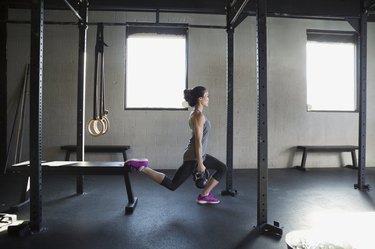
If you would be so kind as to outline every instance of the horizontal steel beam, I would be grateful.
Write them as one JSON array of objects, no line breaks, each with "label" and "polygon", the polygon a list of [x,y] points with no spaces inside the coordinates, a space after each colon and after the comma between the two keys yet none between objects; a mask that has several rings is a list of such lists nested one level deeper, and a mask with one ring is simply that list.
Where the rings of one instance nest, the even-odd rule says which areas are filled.
[{"label": "horizontal steel beam", "polygon": [[[228,0],[161,0],[156,1],[152,0],[97,0],[90,3],[90,10],[134,11],[148,11],[155,12],[158,10],[161,12],[173,12],[206,14],[226,14],[225,9],[228,4]],[[273,13],[281,15],[313,17],[315,16],[332,18],[337,17],[356,17],[360,16],[360,5],[357,0],[305,0],[267,0],[267,13]],[[26,0],[0,0],[0,5],[8,5],[15,8],[30,8],[30,1]],[[68,9],[62,0],[49,0],[46,4],[45,9]],[[243,13],[255,13],[255,1],[250,1],[243,10]],[[244,0],[231,1],[236,5]],[[369,6],[375,1],[369,0],[366,5]]]}]

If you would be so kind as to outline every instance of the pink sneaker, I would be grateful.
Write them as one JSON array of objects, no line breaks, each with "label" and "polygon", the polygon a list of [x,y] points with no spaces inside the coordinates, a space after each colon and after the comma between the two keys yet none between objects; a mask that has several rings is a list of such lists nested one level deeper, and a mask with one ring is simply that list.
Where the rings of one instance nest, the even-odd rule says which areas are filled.
[{"label": "pink sneaker", "polygon": [[200,194],[199,195],[197,199],[197,203],[202,204],[219,204],[220,202],[220,200],[219,200],[212,195],[213,194],[209,194],[205,196],[204,196]]},{"label": "pink sneaker", "polygon": [[125,165],[129,166],[136,171],[141,171],[148,166],[148,159],[144,158],[145,159],[130,159],[126,161],[125,160]]}]

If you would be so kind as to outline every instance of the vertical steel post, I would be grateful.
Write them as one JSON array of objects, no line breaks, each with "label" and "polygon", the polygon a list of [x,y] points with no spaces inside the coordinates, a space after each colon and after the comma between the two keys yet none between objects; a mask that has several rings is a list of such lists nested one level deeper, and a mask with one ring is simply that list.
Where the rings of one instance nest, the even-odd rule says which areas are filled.
[{"label": "vertical steel post", "polygon": [[[84,161],[85,128],[85,102],[86,80],[86,52],[87,42],[88,2],[87,0],[79,0],[78,4],[79,6],[79,14],[82,19],[78,22],[79,28],[79,40],[78,63],[78,85],[77,108],[77,161]],[[82,194],[83,192],[83,184],[84,176],[77,176],[77,193]]]},{"label": "vertical steel post", "polygon": [[5,172],[6,168],[7,146],[7,59],[6,52],[7,30],[7,25],[6,21],[8,20],[8,7],[4,5],[0,5],[0,65],[0,137],[3,139],[0,139],[0,172]]},{"label": "vertical steel post", "polygon": [[361,0],[361,11],[359,23],[359,30],[358,41],[357,45],[358,49],[359,65],[358,64],[359,72],[359,137],[358,135],[359,143],[358,174],[358,181],[354,187],[362,191],[365,190],[369,190],[369,186],[365,182],[366,155],[366,124],[367,102],[367,10],[365,9],[365,5],[364,0]]},{"label": "vertical steel post", "polygon": [[[234,76],[233,78],[234,72],[234,27],[230,25],[228,18],[227,21],[227,122],[226,159],[227,170],[226,177],[226,190],[222,191],[222,195],[229,195],[233,196],[237,194],[237,190],[233,190],[233,101],[234,91],[233,87],[234,83]],[[227,12],[230,10],[230,6],[227,7]],[[228,13],[227,14],[227,19],[229,15]]]},{"label": "vertical steel post", "polygon": [[41,165],[42,157],[42,94],[43,72],[43,42],[44,20],[44,0],[32,0],[31,13],[31,37],[30,60],[30,168],[30,225],[31,231],[36,232],[40,231],[42,226],[42,169]]},{"label": "vertical steel post", "polygon": [[267,106],[267,83],[268,85],[267,76],[267,25],[266,21],[267,17],[267,0],[257,0],[256,14],[257,30],[256,42],[257,60],[257,138],[257,166],[258,170],[257,179],[258,186],[257,187],[257,227],[261,233],[277,237],[279,239],[282,237],[283,231],[279,226],[279,222],[275,221],[273,225],[267,224],[268,214],[268,205],[267,201],[268,191],[268,121],[267,117],[268,113]]},{"label": "vertical steel post", "polygon": [[268,177],[268,136],[267,103],[267,34],[266,15],[267,11],[266,9],[267,5],[266,0],[257,0],[257,17],[256,15],[257,25],[256,47],[257,55],[257,127],[257,152],[258,150],[257,159],[258,174],[257,177],[258,182],[257,209],[257,225],[260,226],[267,223],[267,199]]}]

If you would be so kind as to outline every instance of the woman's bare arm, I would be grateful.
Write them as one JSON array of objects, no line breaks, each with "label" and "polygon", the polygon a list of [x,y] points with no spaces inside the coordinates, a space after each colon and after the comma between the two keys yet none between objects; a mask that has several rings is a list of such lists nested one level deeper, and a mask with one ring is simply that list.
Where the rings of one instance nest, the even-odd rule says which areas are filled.
[{"label": "woman's bare arm", "polygon": [[204,115],[200,112],[196,112],[193,116],[194,131],[196,155],[196,159],[198,163],[197,170],[198,172],[202,172],[206,169],[203,163],[202,146],[203,129],[205,121],[205,119]]}]

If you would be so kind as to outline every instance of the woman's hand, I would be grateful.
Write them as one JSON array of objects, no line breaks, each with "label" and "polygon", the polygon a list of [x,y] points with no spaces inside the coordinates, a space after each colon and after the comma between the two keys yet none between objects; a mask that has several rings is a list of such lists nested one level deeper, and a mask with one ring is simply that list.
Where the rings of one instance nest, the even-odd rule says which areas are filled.
[{"label": "woman's hand", "polygon": [[196,167],[197,172],[201,173],[204,172],[205,172],[206,168],[204,164],[202,163],[198,163],[197,168]]}]

